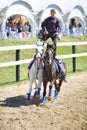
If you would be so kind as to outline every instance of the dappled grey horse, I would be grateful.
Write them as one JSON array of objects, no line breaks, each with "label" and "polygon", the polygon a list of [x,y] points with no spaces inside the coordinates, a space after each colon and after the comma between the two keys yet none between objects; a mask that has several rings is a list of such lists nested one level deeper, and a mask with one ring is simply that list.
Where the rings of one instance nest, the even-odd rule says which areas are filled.
[{"label": "dappled grey horse", "polygon": [[35,83],[35,90],[34,97],[38,96],[39,98],[40,96],[40,92],[42,83],[42,79],[43,65],[43,61],[44,47],[44,43],[40,41],[37,43],[36,52],[36,54],[35,54],[33,63],[30,69],[28,67],[28,73],[30,81],[29,88],[29,90],[27,94],[27,100],[30,101],[31,94],[32,90],[33,83]]}]

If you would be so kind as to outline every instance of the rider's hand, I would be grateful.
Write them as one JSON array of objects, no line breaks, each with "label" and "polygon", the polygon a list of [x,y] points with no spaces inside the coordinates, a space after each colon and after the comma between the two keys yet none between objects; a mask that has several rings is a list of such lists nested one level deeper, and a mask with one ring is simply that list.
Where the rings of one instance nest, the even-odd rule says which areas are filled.
[{"label": "rider's hand", "polygon": [[58,34],[59,35],[57,31],[56,33],[55,31],[54,36],[57,36],[58,38]]},{"label": "rider's hand", "polygon": [[59,33],[58,37],[60,38],[58,39],[61,39],[63,35],[62,33]]},{"label": "rider's hand", "polygon": [[58,35],[58,32],[56,32],[55,35]]},{"label": "rider's hand", "polygon": [[48,31],[46,31],[43,33],[47,35],[48,33]]},{"label": "rider's hand", "polygon": [[59,33],[57,32],[53,35],[56,36],[57,36],[58,40],[60,40]]}]

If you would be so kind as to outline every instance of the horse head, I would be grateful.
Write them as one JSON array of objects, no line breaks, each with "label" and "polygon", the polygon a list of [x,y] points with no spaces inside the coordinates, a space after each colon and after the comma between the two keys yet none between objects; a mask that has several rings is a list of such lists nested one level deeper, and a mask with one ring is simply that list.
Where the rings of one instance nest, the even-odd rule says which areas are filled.
[{"label": "horse head", "polygon": [[52,65],[54,57],[54,50],[53,45],[49,44],[48,43],[47,48],[45,54],[45,56],[47,64]]},{"label": "horse head", "polygon": [[36,53],[38,53],[39,52],[43,57],[44,53],[44,42],[40,41],[36,43],[37,47],[36,48]]},{"label": "horse head", "polygon": [[47,49],[50,48],[54,50],[55,53],[56,48],[56,44],[55,43],[51,44],[48,43],[47,45]]},{"label": "horse head", "polygon": [[36,48],[36,55],[35,55],[37,67],[39,69],[42,65],[44,52],[44,43],[40,41],[36,43],[37,47]]}]

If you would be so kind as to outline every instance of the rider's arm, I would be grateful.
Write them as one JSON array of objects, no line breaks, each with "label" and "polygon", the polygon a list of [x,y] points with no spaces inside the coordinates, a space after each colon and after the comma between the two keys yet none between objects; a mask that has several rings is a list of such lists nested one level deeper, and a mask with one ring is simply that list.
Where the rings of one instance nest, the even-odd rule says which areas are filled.
[{"label": "rider's arm", "polygon": [[61,38],[62,36],[62,24],[61,20],[57,19],[57,25],[58,37]]},{"label": "rider's arm", "polygon": [[57,18],[57,20],[56,24],[58,33],[62,33],[62,24],[61,20]]},{"label": "rider's arm", "polygon": [[44,20],[41,25],[43,32],[46,32],[47,31],[46,26],[46,20]]}]

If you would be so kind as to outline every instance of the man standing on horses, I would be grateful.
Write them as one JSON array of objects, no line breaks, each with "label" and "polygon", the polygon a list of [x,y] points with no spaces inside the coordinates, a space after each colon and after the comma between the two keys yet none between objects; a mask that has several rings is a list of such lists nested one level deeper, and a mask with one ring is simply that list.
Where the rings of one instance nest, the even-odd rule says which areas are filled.
[{"label": "man standing on horses", "polygon": [[62,35],[62,24],[60,20],[61,19],[59,19],[55,16],[56,14],[56,10],[55,9],[51,9],[50,11],[50,15],[52,16],[47,17],[42,23],[41,25],[43,33],[43,35],[41,39],[43,41],[45,41],[49,38],[51,38],[53,42],[54,46],[54,51],[55,49],[54,56],[55,60],[57,64],[59,67],[59,69],[63,76],[64,74],[65,76],[65,69],[62,64],[61,60],[59,60],[55,58],[56,54],[56,48],[57,40],[60,40],[60,38]]},{"label": "man standing on horses", "polygon": [[41,40],[45,41],[49,38],[51,38],[53,42],[55,45],[55,56],[56,54],[56,48],[57,40],[61,38],[60,37],[62,33],[62,25],[60,20],[55,16],[56,14],[56,10],[55,9],[51,9],[50,11],[50,15],[52,15],[48,17],[42,22],[41,26],[43,31],[43,35]]},{"label": "man standing on horses", "polygon": [[[62,24],[60,20],[61,19],[59,19],[55,16],[56,14],[56,10],[55,9],[51,9],[50,11],[50,15],[52,16],[47,17],[42,23],[41,25],[43,34],[42,35],[41,41],[45,41],[49,38],[51,38],[53,42],[54,46],[54,51],[55,49],[54,54],[54,56],[55,60],[59,67],[59,68],[64,75],[65,71],[63,67],[62,68],[61,64],[59,64],[60,61],[59,60],[55,58],[56,54],[56,48],[57,40],[61,38],[60,37],[62,34]],[[34,59],[33,59],[28,68],[30,69],[34,61]]]}]

